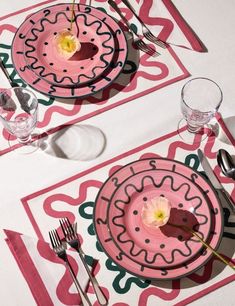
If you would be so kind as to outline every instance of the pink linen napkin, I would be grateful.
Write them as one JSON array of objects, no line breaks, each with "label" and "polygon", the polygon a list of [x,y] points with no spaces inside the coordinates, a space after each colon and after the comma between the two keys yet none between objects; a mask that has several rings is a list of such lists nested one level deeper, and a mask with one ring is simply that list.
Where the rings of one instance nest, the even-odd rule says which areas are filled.
[{"label": "pink linen napkin", "polygon": [[[80,298],[72,279],[62,260],[58,258],[48,243],[42,240],[25,235],[9,230],[4,230],[7,237],[6,241],[35,299],[38,305],[76,305],[80,304]],[[86,290],[88,283],[88,277],[84,267],[81,262],[77,252],[68,249],[67,252],[70,262],[83,290]]]}]

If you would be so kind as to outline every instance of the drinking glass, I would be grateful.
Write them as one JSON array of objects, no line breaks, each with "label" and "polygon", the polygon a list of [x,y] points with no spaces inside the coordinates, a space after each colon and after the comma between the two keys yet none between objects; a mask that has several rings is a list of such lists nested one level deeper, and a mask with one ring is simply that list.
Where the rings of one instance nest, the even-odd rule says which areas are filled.
[{"label": "drinking glass", "polygon": [[[198,134],[202,135],[198,139],[202,140],[207,137],[210,131],[212,132],[211,128],[208,125],[209,121],[214,117],[220,106],[222,102],[223,98],[223,94],[221,89],[217,83],[210,79],[203,77],[200,77],[189,80],[183,87],[181,93],[181,111],[184,118],[179,122],[178,129],[179,134],[182,139],[189,143],[193,143],[195,140],[195,135]],[[185,124],[185,120],[187,124],[187,132],[180,128]]]},{"label": "drinking glass", "polygon": [[32,137],[32,133],[35,127],[37,122],[38,106],[38,101],[36,97],[33,92],[25,88],[21,87],[12,87],[14,88],[5,89],[0,92],[0,119],[3,124],[5,129],[9,132],[9,136],[8,141],[10,147],[15,148],[21,153],[30,153],[34,151],[37,147],[36,143]]}]

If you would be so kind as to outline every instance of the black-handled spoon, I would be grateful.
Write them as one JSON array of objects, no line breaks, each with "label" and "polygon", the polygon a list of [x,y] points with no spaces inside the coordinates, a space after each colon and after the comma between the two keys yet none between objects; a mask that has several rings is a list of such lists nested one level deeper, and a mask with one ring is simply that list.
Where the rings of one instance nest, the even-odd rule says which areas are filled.
[{"label": "black-handled spoon", "polygon": [[220,167],[224,175],[235,180],[235,163],[232,158],[230,154],[225,150],[224,149],[220,149],[217,154],[217,160],[218,164]]}]

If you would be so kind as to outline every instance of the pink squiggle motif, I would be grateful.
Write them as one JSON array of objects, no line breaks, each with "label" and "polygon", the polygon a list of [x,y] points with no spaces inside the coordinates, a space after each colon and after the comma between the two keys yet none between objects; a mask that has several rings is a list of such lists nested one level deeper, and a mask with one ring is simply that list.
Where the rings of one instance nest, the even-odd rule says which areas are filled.
[{"label": "pink squiggle motif", "polygon": [[140,159],[157,158],[162,157],[160,155],[153,153],[146,153],[142,155],[141,155]]},{"label": "pink squiggle motif", "polygon": [[67,203],[69,205],[73,206],[77,206],[79,205],[86,200],[87,194],[87,189],[90,187],[94,187],[98,189],[101,188],[101,187],[103,183],[99,181],[93,180],[87,180],[89,181],[82,182],[80,186],[79,191],[78,197],[73,198],[70,196],[63,194],[55,194],[51,196],[50,196],[45,200],[43,204],[43,208],[46,214],[52,217],[57,218],[68,217],[72,223],[76,220],[75,219],[74,215],[70,212],[66,211],[59,211],[55,210],[52,206],[54,202],[58,201]]},{"label": "pink squiggle motif", "polygon": [[115,172],[122,168],[122,165],[116,165],[112,167],[111,168],[109,171],[109,176],[113,175]]},{"label": "pink squiggle motif", "polygon": [[213,147],[215,143],[215,136],[210,136],[210,138],[208,138],[208,140],[206,144],[205,143],[204,151],[207,157],[210,158],[214,159],[216,157],[216,153],[218,153],[213,151]]},{"label": "pink squiggle motif", "polygon": [[[56,293],[59,300],[64,303],[68,305],[74,305],[79,302],[78,299],[78,295],[75,293],[70,293],[69,290],[73,282],[69,274],[69,272],[65,267],[65,270],[63,276],[59,281],[58,279],[58,284],[56,289]],[[49,246],[48,244],[41,240],[39,240],[37,244],[37,250],[41,257],[50,262],[53,262],[54,264],[63,265],[63,262],[57,257]],[[75,274],[77,274],[78,270],[78,266],[75,260],[70,256],[69,259],[73,267]]]},{"label": "pink squiggle motif", "polygon": [[0,26],[0,36],[4,30],[6,30],[10,32],[15,33],[17,30],[18,29],[14,26],[10,24],[4,24]]},{"label": "pink squiggle motif", "polygon": [[80,111],[81,107],[81,105],[75,104],[73,108],[70,110],[65,109],[60,106],[52,106],[46,110],[44,116],[43,120],[38,122],[37,124],[39,128],[45,127],[46,126],[50,123],[53,113],[58,113],[65,116],[71,116],[75,115]]},{"label": "pink squiggle motif", "polygon": [[201,284],[205,283],[211,279],[211,277],[213,270],[213,262],[217,260],[216,257],[212,257],[210,261],[208,262],[207,263],[204,267],[203,273],[199,275],[200,274],[194,273],[189,275],[188,278],[195,282],[199,284]]},{"label": "pink squiggle motif", "polygon": [[163,290],[162,289],[153,287],[145,289],[141,294],[139,299],[138,306],[146,306],[148,301],[148,298],[151,296],[155,296],[160,298],[163,300],[169,301],[174,299],[179,295],[180,291],[180,281],[178,280],[174,281],[172,281],[172,291],[170,292],[166,292]]},{"label": "pink squiggle motif", "polygon": [[[122,7],[122,8],[119,6],[120,10],[123,14],[127,20],[129,20],[133,17],[133,13],[127,8],[126,7]],[[110,6],[110,10],[115,13],[115,10],[111,7]],[[117,0],[116,4],[117,3],[118,6],[120,3],[120,2],[119,0],[119,4]],[[120,26],[122,26],[121,23]]]},{"label": "pink squiggle motif", "polygon": [[200,144],[200,142],[198,143],[195,138],[195,140],[193,144],[187,144],[181,141],[176,141],[170,144],[169,148],[168,149],[167,157],[170,159],[174,159],[176,154],[176,150],[180,148],[184,149],[186,151],[192,151],[197,149]]},{"label": "pink squiggle motif", "polygon": [[108,100],[110,98],[110,94],[111,90],[115,89],[118,91],[122,90],[124,92],[130,92],[136,89],[137,87],[139,78],[144,78],[150,80],[159,80],[165,78],[169,73],[168,67],[164,64],[159,62],[149,61],[146,60],[150,57],[147,54],[141,57],[141,64],[146,67],[157,67],[161,70],[159,74],[150,74],[146,72],[142,71],[138,71],[134,74],[131,75],[130,79],[130,83],[126,86],[121,84],[115,83],[114,83],[106,89],[103,92],[101,97],[99,98],[92,96],[87,99],[90,103],[99,103],[99,105],[105,104]]},{"label": "pink squiggle motif", "polygon": [[140,8],[139,15],[143,22],[150,25],[158,25],[163,27],[159,35],[159,38],[163,40],[167,40],[174,28],[174,25],[172,21],[168,19],[159,17],[150,17],[150,11],[153,5],[153,1],[149,0],[148,1],[144,1],[141,7]]}]

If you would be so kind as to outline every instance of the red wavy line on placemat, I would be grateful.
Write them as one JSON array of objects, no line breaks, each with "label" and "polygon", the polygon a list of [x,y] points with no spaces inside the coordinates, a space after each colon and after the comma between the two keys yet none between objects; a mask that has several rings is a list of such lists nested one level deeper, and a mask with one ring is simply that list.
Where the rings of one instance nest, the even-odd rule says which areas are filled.
[{"label": "red wavy line on placemat", "polygon": [[[56,294],[58,299],[63,303],[69,305],[72,303],[76,306],[79,302],[77,293],[70,293],[70,287],[72,286],[73,282],[73,281],[68,270],[69,269],[64,269],[64,273],[60,280],[59,278],[56,290]],[[41,240],[38,240],[37,247],[38,252],[40,256],[46,260],[55,264],[62,265],[64,265],[63,261],[56,256],[55,255],[54,251],[50,248],[48,244]],[[79,267],[76,261],[73,257],[69,256],[69,260],[71,264],[76,275],[77,275]]]},{"label": "red wavy line on placemat", "polygon": [[17,11],[6,15],[1,17],[0,16],[0,21],[1,21],[8,18],[19,14],[30,10],[34,8],[39,7],[45,4],[50,3],[57,1],[58,0],[47,0],[49,1],[44,1],[40,3],[33,5]]},{"label": "red wavy line on placemat", "polygon": [[50,123],[52,115],[55,113],[64,115],[65,116],[71,116],[75,115],[80,112],[81,106],[81,105],[75,103],[73,108],[69,110],[64,108],[61,106],[52,106],[48,108],[45,112],[43,119],[37,123],[38,128],[40,128],[44,127]]},{"label": "red wavy line on placemat", "polygon": [[169,73],[168,67],[163,63],[151,61],[148,61],[150,55],[143,55],[141,58],[141,65],[148,67],[157,67],[161,70],[159,74],[151,74],[147,72],[143,71],[138,71],[134,74],[133,78],[130,79],[130,83],[126,86],[122,85],[123,84],[114,83],[102,92],[102,96],[98,98],[93,96],[83,100],[80,100],[80,104],[75,104],[74,108],[70,110],[65,109],[60,106],[52,106],[46,110],[43,119],[38,123],[38,127],[40,128],[44,127],[50,123],[53,113],[59,113],[65,116],[72,116],[78,114],[82,107],[83,106],[82,101],[86,100],[94,104],[98,105],[103,105],[109,100],[110,96],[110,92],[114,89],[118,91],[122,90],[124,92],[130,92],[136,89],[138,84],[138,80],[142,78],[147,79],[152,81],[164,79]]},{"label": "red wavy line on placemat", "polygon": [[155,287],[145,289],[140,295],[139,301],[138,304],[139,306],[143,306],[147,305],[148,301],[148,298],[152,296],[160,297],[161,299],[166,301],[170,301],[174,299],[179,295],[180,291],[180,281],[178,280],[174,280],[176,281],[172,281],[172,289],[170,292],[166,292],[159,288],[155,288]]},{"label": "red wavy line on placemat", "polygon": [[15,33],[17,29],[16,27],[10,24],[4,24],[0,26],[0,36],[4,30],[6,30],[10,32]]},{"label": "red wavy line on placemat", "polygon": [[82,182],[79,187],[79,193],[77,197],[73,198],[72,197],[65,194],[55,194],[51,196],[50,196],[44,201],[43,206],[45,213],[50,216],[56,218],[67,217],[69,218],[71,222],[73,222],[74,216],[73,214],[67,211],[58,211],[52,208],[53,202],[57,201],[64,202],[69,205],[73,206],[77,206],[79,205],[86,200],[88,188],[93,187],[97,188],[97,189],[101,188],[103,182],[102,182],[95,180],[87,180],[89,181]]},{"label": "red wavy line on placemat", "polygon": [[[165,6],[183,33],[190,44],[193,50],[200,52],[207,52],[207,49],[200,40],[196,34],[188,24],[185,20],[172,2],[171,0],[162,0]],[[163,37],[159,36],[160,39],[163,39],[161,38]]]}]

